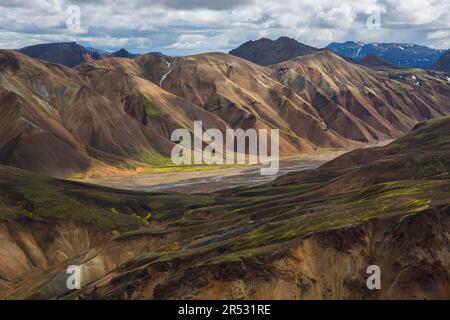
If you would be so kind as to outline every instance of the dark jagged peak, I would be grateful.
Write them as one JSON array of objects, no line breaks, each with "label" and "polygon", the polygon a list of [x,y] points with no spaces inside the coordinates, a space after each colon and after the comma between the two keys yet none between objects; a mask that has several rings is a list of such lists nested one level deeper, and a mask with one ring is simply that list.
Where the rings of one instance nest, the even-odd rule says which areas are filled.
[{"label": "dark jagged peak", "polygon": [[449,50],[445,52],[433,66],[433,69],[438,70],[450,72],[450,48]]},{"label": "dark jagged peak", "polygon": [[122,48],[123,49],[121,49],[117,51],[107,55],[106,57],[110,57],[125,58],[129,58],[131,59],[136,57],[140,55],[134,54],[133,54]]},{"label": "dark jagged peak", "polygon": [[33,45],[19,49],[20,52],[31,57],[44,60],[55,63],[62,64],[69,67],[73,67],[82,63],[100,59],[102,57],[96,52],[87,50],[86,48],[74,42],[66,42],[62,43],[53,43]]},{"label": "dark jagged peak", "polygon": [[232,55],[249,60],[260,65],[270,65],[289,60],[295,57],[315,52],[319,50],[319,49],[303,44],[291,38],[285,37],[281,37],[274,41],[270,39],[264,38],[254,41],[249,41],[237,48],[228,52]]},{"label": "dark jagged peak", "polygon": [[364,65],[371,67],[396,67],[395,65],[384,59],[376,55],[375,55],[372,54],[367,56],[360,62]]}]

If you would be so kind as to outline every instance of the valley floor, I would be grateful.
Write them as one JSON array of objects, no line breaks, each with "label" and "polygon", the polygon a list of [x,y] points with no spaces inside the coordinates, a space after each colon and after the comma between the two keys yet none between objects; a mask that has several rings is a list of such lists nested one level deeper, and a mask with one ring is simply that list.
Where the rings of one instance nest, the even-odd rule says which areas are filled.
[{"label": "valley floor", "polygon": [[173,191],[185,193],[212,192],[242,186],[252,186],[271,181],[280,176],[292,172],[316,168],[325,163],[347,152],[349,150],[333,150],[329,149],[292,157],[287,157],[280,160],[280,170],[276,175],[268,176],[260,175],[260,165],[248,166],[231,166],[227,168],[216,169],[217,166],[212,166],[213,169],[207,170],[202,167],[198,170],[186,171],[177,171],[181,167],[168,168],[167,172],[157,173],[148,173],[126,176],[87,178],[83,180],[85,182],[104,186],[122,189],[144,191]]}]

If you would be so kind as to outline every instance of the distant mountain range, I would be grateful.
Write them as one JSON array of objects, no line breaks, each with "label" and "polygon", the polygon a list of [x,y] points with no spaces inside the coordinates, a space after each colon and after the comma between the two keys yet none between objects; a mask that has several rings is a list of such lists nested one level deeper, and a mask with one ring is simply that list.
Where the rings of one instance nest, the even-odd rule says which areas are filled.
[{"label": "distant mountain range", "polygon": [[57,43],[41,44],[29,46],[19,49],[18,51],[25,54],[30,57],[44,60],[55,63],[61,64],[70,67],[74,67],[82,63],[94,61],[107,57],[133,58],[139,55],[129,53],[125,48],[115,52],[110,52],[100,49],[89,47],[87,48],[75,42],[66,42],[64,43]]},{"label": "distant mountain range", "polygon": [[[444,55],[445,51],[433,49],[423,46],[412,44],[386,43],[376,43],[366,44],[359,42],[348,41],[344,43],[333,42],[323,49],[314,48],[287,37],[281,37],[276,40],[264,38],[253,41],[248,41],[230,52],[230,54],[253,62],[263,66],[271,65],[289,60],[296,57],[317,52],[326,49],[331,50],[344,57],[369,66],[394,66],[410,68],[432,68],[437,70],[448,71],[449,67],[448,59]],[[123,48],[115,52],[111,52],[101,49],[83,46],[74,42],[52,43],[29,46],[18,50],[28,56],[71,67],[84,63],[111,57],[128,58],[132,59],[140,55],[131,53]]]},{"label": "distant mountain range", "polygon": [[281,37],[276,40],[264,38],[253,41],[249,41],[234,49],[229,52],[231,54],[264,66],[279,63],[300,56],[313,53],[320,50],[329,49],[344,57],[351,59],[357,62],[371,66],[393,66],[409,68],[431,68],[446,51],[433,49],[428,47],[414,44],[390,43],[373,43],[367,44],[360,42],[349,41],[342,43],[333,42],[323,49],[315,48],[301,43],[293,39],[286,37]]},{"label": "distant mountain range", "polygon": [[441,57],[444,51],[413,44],[389,43],[373,43],[367,44],[359,42],[347,41],[348,42],[340,43],[334,42],[328,45],[326,48],[332,50],[341,55],[355,60],[356,61],[361,61],[366,57],[370,55],[376,55],[393,64],[400,67],[415,68],[431,68],[436,61]]},{"label": "distant mountain range", "polygon": [[295,57],[315,52],[317,52],[319,49],[303,44],[293,39],[286,37],[281,37],[274,41],[270,39],[264,38],[254,41],[248,41],[237,48],[228,52],[232,55],[240,57],[251,61],[257,64],[265,66],[285,61]]}]

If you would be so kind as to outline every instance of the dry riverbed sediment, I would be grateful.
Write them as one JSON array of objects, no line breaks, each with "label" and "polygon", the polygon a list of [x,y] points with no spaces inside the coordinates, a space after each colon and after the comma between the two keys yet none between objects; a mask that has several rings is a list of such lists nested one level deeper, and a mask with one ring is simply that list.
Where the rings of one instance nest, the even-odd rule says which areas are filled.
[{"label": "dry riverbed sediment", "polygon": [[173,191],[185,193],[210,192],[242,186],[252,186],[271,181],[281,175],[296,171],[300,171],[317,167],[339,156],[349,150],[327,150],[299,156],[284,158],[280,160],[280,169],[276,175],[268,176],[260,175],[260,165],[234,167],[219,169],[178,172],[170,172],[147,174],[140,174],[124,177],[112,177],[90,178],[83,180],[86,182],[110,187],[130,190],[149,191]]}]

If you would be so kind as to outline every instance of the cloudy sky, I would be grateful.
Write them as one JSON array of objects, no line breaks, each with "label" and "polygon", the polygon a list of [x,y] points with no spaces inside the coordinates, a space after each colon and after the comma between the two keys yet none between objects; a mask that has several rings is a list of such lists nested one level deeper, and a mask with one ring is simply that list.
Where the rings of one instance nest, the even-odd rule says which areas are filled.
[{"label": "cloudy sky", "polygon": [[0,48],[17,48],[32,44],[47,42],[76,41],[84,45],[115,51],[123,47],[133,52],[142,53],[152,51],[158,51],[173,55],[181,55],[209,51],[227,51],[247,41],[265,37],[274,39],[280,36],[288,36],[310,45],[322,47],[333,41],[394,42],[415,43],[446,50],[450,47],[450,0],[285,0],[119,0],[76,1],[64,0],[0,0]]}]

